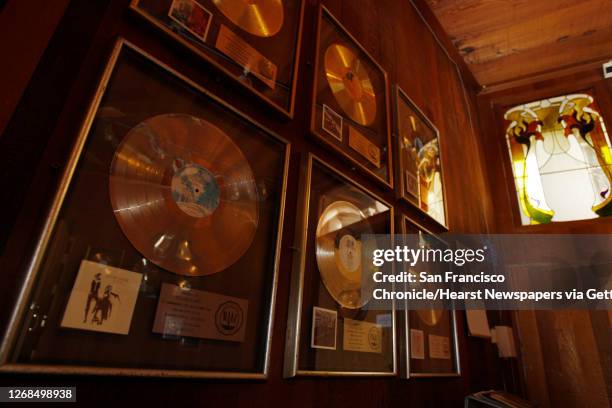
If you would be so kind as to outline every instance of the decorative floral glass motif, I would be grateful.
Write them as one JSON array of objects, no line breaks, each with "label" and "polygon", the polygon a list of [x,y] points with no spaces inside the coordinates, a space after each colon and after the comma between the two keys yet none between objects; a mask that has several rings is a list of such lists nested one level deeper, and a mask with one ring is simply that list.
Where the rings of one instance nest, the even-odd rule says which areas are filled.
[{"label": "decorative floral glass motif", "polygon": [[504,117],[508,122],[506,136],[521,213],[522,225],[589,219],[612,215],[612,197],[610,193],[612,182],[612,158],[610,140],[602,117],[592,96],[587,94],[572,94],[533,102],[514,107],[506,112]]}]

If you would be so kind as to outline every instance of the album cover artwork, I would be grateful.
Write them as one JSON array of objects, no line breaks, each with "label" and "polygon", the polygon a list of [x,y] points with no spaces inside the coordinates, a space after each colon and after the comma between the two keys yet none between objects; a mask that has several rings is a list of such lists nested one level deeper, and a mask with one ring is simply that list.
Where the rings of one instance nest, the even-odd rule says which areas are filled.
[{"label": "album cover artwork", "polygon": [[61,327],[127,335],[128,333],[142,278],[142,274],[137,273],[99,263],[83,260],[81,265],[62,320]]}]

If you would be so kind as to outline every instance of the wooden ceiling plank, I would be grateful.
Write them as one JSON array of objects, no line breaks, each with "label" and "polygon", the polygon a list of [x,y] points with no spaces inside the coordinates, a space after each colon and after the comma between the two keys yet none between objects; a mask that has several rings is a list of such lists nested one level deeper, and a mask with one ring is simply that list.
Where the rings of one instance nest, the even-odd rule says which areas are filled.
[{"label": "wooden ceiling plank", "polygon": [[503,57],[510,54],[519,53],[532,48],[537,48],[544,44],[553,44],[565,42],[573,38],[583,36],[591,36],[612,25],[612,8],[607,8],[598,12],[595,6],[601,6],[601,2],[599,0],[588,2],[580,2],[571,7],[561,9],[544,16],[533,15],[534,17],[500,30],[479,33],[470,38],[459,39],[457,43],[459,50],[466,49],[470,52],[462,51],[467,63],[479,63]]},{"label": "wooden ceiling plank", "polygon": [[471,64],[470,67],[480,84],[491,85],[531,75],[540,74],[547,71],[551,71],[579,63],[599,59],[604,60],[612,58],[612,27],[608,27],[591,36],[577,37],[566,42],[554,44],[544,44],[539,47],[530,49],[518,54],[512,54],[502,58],[480,64]]},{"label": "wooden ceiling plank", "polygon": [[612,58],[612,13],[611,0],[425,0],[451,38],[480,84],[485,85],[499,84],[549,72],[566,67]]},{"label": "wooden ceiling plank", "polygon": [[[454,37],[461,37],[472,32],[481,32],[493,29],[507,27],[517,22],[530,18],[534,15],[545,15],[551,12],[576,5],[577,0],[558,0],[554,1],[534,0],[472,0],[458,1],[454,0],[444,1],[427,0],[442,23],[449,27],[449,33]],[[600,4],[606,0],[597,0]]]}]

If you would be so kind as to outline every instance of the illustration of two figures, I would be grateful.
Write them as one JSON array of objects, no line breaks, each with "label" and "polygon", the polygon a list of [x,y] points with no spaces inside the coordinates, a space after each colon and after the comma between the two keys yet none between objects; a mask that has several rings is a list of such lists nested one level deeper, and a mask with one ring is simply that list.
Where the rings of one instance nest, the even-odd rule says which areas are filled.
[{"label": "illustration of two figures", "polygon": [[[100,296],[101,280],[101,273],[96,273],[90,285],[90,289],[88,295],[85,306],[83,323],[87,322],[88,317],[91,317],[90,323],[100,325],[105,321],[109,319],[111,315],[113,306],[113,301],[115,300],[121,303],[119,295],[113,292],[112,285],[109,284],[105,286],[102,296]],[[92,303],[93,305],[93,309],[90,316],[89,313]]]}]

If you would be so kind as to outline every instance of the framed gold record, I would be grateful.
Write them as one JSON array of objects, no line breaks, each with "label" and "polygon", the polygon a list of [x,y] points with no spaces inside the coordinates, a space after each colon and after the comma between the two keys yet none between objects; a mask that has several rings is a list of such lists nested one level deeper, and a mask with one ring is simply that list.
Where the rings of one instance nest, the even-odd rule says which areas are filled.
[{"label": "framed gold record", "polygon": [[371,234],[393,234],[393,207],[388,203],[316,156],[311,154],[303,160],[300,186],[298,215],[295,242],[296,251],[292,280],[285,360],[285,377],[304,376],[391,376],[396,374],[395,343],[395,310],[370,310],[366,307],[371,300],[374,266],[362,261],[362,253],[367,254],[383,243]]},{"label": "framed gold record", "polygon": [[[418,377],[453,377],[460,376],[461,372],[457,325],[457,314],[456,310],[426,309],[411,310],[405,302],[405,309],[402,314],[403,326],[402,356],[401,373],[403,378]],[[397,218],[400,223],[400,230],[404,236],[402,240],[405,243],[414,243],[424,248],[445,249],[449,247],[446,242],[406,216],[402,215]],[[418,269],[433,267],[438,266],[426,264]],[[427,270],[429,274],[437,271]],[[407,265],[406,270],[411,270]],[[406,286],[406,291],[411,289]],[[417,283],[413,285],[421,285]]]},{"label": "framed gold record", "polygon": [[311,133],[319,140],[342,155],[364,171],[389,187],[393,187],[392,155],[391,132],[387,73],[368,52],[332,14],[326,7],[320,6],[319,11],[313,94],[311,113]]},{"label": "framed gold record", "polygon": [[400,198],[418,208],[422,213],[448,231],[448,217],[445,190],[445,175],[443,169],[443,159],[440,133],[433,123],[419,108],[400,87],[396,84],[394,111],[396,139],[395,137],[397,194]]},{"label": "framed gold record", "polygon": [[288,142],[129,42],[118,39],[78,135],[59,188],[50,209],[6,337],[2,346],[0,371],[143,376],[262,379],[267,377],[290,146]]},{"label": "framed gold record", "polygon": [[305,0],[263,0],[253,1],[231,0],[131,0],[131,9],[162,32],[207,61],[238,84],[266,102],[274,109],[289,118],[293,118],[301,41],[304,7]]}]

